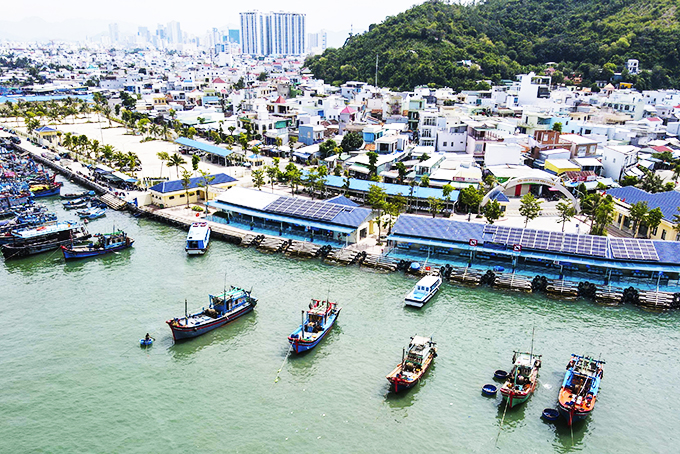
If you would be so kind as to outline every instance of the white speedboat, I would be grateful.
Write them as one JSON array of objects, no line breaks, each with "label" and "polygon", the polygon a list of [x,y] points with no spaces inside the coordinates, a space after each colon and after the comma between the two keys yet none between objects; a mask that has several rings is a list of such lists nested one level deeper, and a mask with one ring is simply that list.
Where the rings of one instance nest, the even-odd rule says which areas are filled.
[{"label": "white speedboat", "polygon": [[442,280],[440,276],[428,275],[419,280],[415,287],[413,289],[405,298],[406,305],[417,307],[423,307],[437,292],[441,286]]},{"label": "white speedboat", "polygon": [[185,251],[190,255],[204,255],[208,248],[210,239],[211,230],[207,223],[208,222],[194,222],[190,228],[186,241]]}]

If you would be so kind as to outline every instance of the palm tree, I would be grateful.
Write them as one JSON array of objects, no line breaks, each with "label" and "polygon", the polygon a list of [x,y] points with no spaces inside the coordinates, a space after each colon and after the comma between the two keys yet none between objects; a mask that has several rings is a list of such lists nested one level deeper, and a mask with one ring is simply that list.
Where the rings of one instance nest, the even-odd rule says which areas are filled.
[{"label": "palm tree", "polygon": [[108,144],[102,147],[102,156],[107,163],[110,162],[115,154],[115,150],[113,146],[112,146]]},{"label": "palm tree", "polygon": [[104,115],[108,120],[109,124],[109,128],[110,127],[112,126],[111,119],[111,107],[107,105],[104,105],[101,110]]},{"label": "palm tree", "polygon": [[162,165],[161,166],[161,175],[160,175],[162,178],[162,169],[166,161],[169,161],[170,157],[168,153],[166,152],[158,152],[157,155],[158,159],[161,160]]},{"label": "palm tree", "polygon": [[122,152],[118,151],[116,152],[115,152],[112,158],[115,162],[116,165],[119,169],[120,172],[125,165],[126,165],[127,161],[127,155]]},{"label": "palm tree", "polygon": [[99,141],[95,139],[90,144],[90,151],[91,149],[93,156],[94,154],[95,161],[96,159],[97,161],[100,150],[100,146]]},{"label": "palm tree", "polygon": [[186,164],[186,162],[182,156],[176,153],[171,156],[170,156],[166,165],[166,166],[171,167],[176,167],[177,176],[179,179],[179,167],[182,165]]},{"label": "palm tree", "polygon": [[140,160],[138,156],[134,153],[132,152],[128,152],[126,156],[127,158],[128,165],[134,177],[136,174],[136,169],[139,164],[140,164]]},{"label": "palm tree", "polygon": [[202,178],[202,181],[199,181],[198,184],[199,186],[204,188],[205,190],[206,211],[206,215],[209,214],[208,206],[207,203],[209,200],[210,185],[215,178],[216,177],[209,174],[209,173],[199,169],[199,172]]},{"label": "palm tree", "polygon": [[189,194],[188,190],[191,183],[191,172],[190,172],[183,168],[182,176],[181,181],[183,187],[185,191],[187,208],[189,208]]}]

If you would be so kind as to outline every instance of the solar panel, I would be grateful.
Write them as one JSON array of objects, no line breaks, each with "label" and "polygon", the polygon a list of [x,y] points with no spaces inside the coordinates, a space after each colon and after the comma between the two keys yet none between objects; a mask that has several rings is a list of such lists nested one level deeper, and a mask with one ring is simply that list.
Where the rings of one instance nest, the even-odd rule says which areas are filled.
[{"label": "solar panel", "polygon": [[289,215],[297,217],[330,221],[343,211],[351,212],[353,208],[340,205],[330,204],[324,202],[299,199],[289,197],[281,197],[276,200],[265,207],[265,211]]},{"label": "solar panel", "polygon": [[611,238],[610,243],[613,257],[621,259],[636,260],[658,261],[660,259],[652,241],[648,240],[642,240],[626,238]]}]

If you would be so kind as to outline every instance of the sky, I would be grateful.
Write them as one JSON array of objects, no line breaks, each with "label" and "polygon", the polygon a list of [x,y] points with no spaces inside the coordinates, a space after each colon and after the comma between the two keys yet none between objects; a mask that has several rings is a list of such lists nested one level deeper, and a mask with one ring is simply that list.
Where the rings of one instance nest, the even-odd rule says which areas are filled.
[{"label": "sky", "polygon": [[3,9],[2,22],[25,22],[30,18],[39,18],[47,22],[68,22],[70,27],[74,18],[84,22],[102,24],[118,22],[148,27],[155,31],[157,24],[178,21],[183,31],[199,36],[203,35],[209,28],[238,27],[240,12],[257,10],[263,12],[280,11],[285,4],[285,12],[306,13],[308,32],[316,32],[322,29],[330,31],[353,30],[358,33],[367,30],[370,24],[382,22],[386,17],[397,14],[424,0],[395,0],[374,2],[358,0],[330,1],[306,0],[289,0],[284,2],[271,0],[251,0],[243,3],[244,7],[234,7],[238,2],[206,2],[198,3],[174,0],[118,0],[111,2],[93,2],[89,0],[33,0],[21,2],[13,2],[12,7]]}]

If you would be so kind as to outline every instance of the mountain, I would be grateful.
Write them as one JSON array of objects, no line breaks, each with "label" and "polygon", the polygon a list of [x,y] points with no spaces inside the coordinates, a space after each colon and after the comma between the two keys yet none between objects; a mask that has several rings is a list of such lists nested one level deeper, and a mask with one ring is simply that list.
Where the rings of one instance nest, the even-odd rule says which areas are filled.
[{"label": "mountain", "polygon": [[675,0],[491,0],[463,5],[432,0],[369,27],[367,32],[353,37],[342,48],[326,50],[322,55],[309,58],[306,63],[315,76],[334,83],[356,80],[373,82],[378,55],[378,85],[404,90],[418,85],[431,83],[460,90],[482,87],[476,81],[486,79],[496,82],[530,70],[541,71],[548,62],[557,62],[555,78],[558,83],[563,76],[581,76],[584,85],[590,85],[596,80],[606,80],[624,69],[626,61],[630,58],[638,59],[643,72],[635,77],[623,71],[622,77],[641,89],[675,87],[680,86],[680,11]]}]

